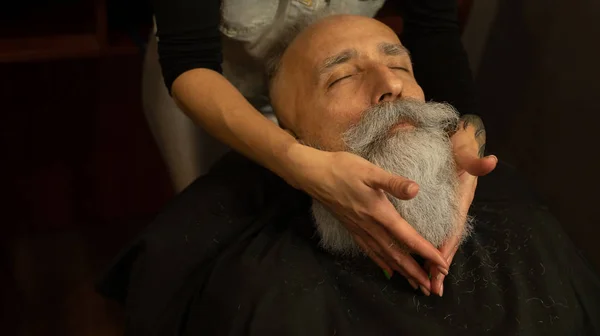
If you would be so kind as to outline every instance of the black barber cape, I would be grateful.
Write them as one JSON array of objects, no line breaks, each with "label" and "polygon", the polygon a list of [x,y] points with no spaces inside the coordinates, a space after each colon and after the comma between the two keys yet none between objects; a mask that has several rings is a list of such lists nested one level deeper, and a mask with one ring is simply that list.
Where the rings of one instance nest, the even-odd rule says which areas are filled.
[{"label": "black barber cape", "polygon": [[120,255],[98,286],[102,294],[123,302],[127,315],[127,335],[138,335],[476,335],[595,335],[600,333],[600,281],[580,256],[557,222],[544,207],[540,206],[511,172],[502,165],[491,175],[481,178],[471,213],[478,218],[474,234],[457,252],[445,283],[443,297],[427,297],[412,289],[404,278],[398,275],[387,281],[381,270],[366,258],[348,259],[332,256],[319,248],[310,215],[310,199],[265,170],[236,154],[230,154],[220,161],[210,174],[199,179],[173,200],[145,231]]}]

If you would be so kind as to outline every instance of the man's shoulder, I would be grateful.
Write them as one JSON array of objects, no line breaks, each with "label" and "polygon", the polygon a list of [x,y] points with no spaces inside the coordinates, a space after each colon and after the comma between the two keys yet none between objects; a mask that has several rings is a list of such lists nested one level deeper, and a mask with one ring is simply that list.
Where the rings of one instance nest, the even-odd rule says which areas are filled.
[{"label": "man's shoulder", "polygon": [[288,185],[279,177],[267,169],[238,153],[231,151],[216,162],[207,174],[200,177],[188,186],[174,202],[181,202],[181,198],[189,198],[202,199],[208,201],[218,200],[237,203],[239,205],[247,205],[258,206],[262,203],[267,201],[266,198],[273,193],[286,192],[293,187]]}]

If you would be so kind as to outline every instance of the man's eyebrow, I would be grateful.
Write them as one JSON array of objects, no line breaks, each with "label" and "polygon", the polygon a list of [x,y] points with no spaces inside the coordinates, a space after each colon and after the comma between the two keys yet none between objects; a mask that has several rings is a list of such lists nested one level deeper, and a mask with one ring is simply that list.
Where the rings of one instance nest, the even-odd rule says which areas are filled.
[{"label": "man's eyebrow", "polygon": [[358,52],[354,49],[346,49],[339,53],[325,59],[320,66],[318,72],[319,75],[322,75],[330,71],[333,67],[347,62],[358,55]]},{"label": "man's eyebrow", "polygon": [[384,42],[383,42],[379,44],[379,48],[382,53],[388,56],[393,56],[406,55],[410,57],[410,54],[408,50],[401,44],[396,44]]}]

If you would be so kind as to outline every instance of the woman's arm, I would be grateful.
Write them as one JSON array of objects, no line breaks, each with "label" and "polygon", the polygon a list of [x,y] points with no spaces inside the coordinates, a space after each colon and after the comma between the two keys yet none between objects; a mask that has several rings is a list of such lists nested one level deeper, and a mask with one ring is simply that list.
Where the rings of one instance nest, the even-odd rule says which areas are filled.
[{"label": "woman's arm", "polygon": [[154,8],[157,27],[158,49],[164,80],[178,106],[197,124],[201,126],[219,140],[288,180],[290,179],[284,167],[288,167],[287,153],[291,145],[297,144],[294,138],[266,118],[251,105],[232,84],[220,74],[222,61],[221,38],[219,30],[220,14],[220,0],[154,0]]},{"label": "woman's arm", "polygon": [[220,74],[210,69],[193,69],[182,74],[174,82],[172,88],[173,97],[182,110],[196,123],[200,125],[215,137],[244,155],[259,163],[288,181],[289,184],[297,184],[289,170],[294,166],[293,159],[290,155],[293,147],[305,147],[297,143],[296,139],[269,120],[253,107],[231,83]]},{"label": "woman's arm", "polygon": [[222,54],[221,38],[219,30],[220,14],[220,0],[153,0],[154,17],[156,21],[159,59],[166,87],[171,91],[173,83],[177,77],[189,70],[200,68],[212,69],[217,72],[221,72]]}]

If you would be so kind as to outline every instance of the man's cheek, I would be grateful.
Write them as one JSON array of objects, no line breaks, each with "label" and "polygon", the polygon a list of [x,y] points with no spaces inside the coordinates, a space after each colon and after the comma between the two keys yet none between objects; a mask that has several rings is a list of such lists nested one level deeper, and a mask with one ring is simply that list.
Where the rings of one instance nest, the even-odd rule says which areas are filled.
[{"label": "man's cheek", "polygon": [[346,151],[347,147],[343,140],[343,132],[338,130],[331,130],[325,131],[324,129],[321,133],[321,140],[324,145],[324,149],[331,151]]},{"label": "man's cheek", "polygon": [[425,98],[424,93],[422,89],[419,85],[415,83],[413,87],[406,91],[410,91],[411,98],[417,99],[418,101],[425,102]]}]

